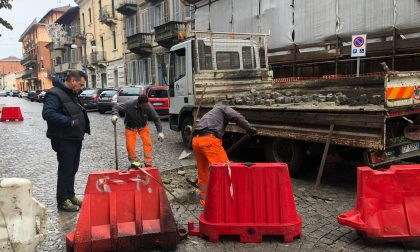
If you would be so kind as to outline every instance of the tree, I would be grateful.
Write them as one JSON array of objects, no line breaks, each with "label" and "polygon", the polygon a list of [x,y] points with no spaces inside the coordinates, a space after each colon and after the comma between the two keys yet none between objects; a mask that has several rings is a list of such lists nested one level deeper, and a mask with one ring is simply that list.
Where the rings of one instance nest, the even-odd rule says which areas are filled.
[{"label": "tree", "polygon": [[[7,9],[12,9],[11,0],[0,0],[0,9],[6,8]],[[13,28],[11,24],[2,18],[0,16],[0,24],[4,26],[6,28],[10,30],[13,30]],[[1,33],[0,35],[1,37]]]}]

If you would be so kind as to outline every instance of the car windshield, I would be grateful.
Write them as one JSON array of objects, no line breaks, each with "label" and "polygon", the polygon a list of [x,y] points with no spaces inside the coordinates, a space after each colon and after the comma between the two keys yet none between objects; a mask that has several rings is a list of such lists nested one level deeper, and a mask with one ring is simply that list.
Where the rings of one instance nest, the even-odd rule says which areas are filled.
[{"label": "car windshield", "polygon": [[149,97],[152,98],[168,98],[168,91],[165,89],[151,89],[149,92]]},{"label": "car windshield", "polygon": [[100,96],[101,97],[111,97],[113,96],[118,92],[114,90],[109,90],[107,91],[103,91]]},{"label": "car windshield", "polygon": [[92,95],[96,93],[96,90],[85,90],[79,95]]},{"label": "car windshield", "polygon": [[138,96],[140,93],[140,87],[125,87],[127,88],[123,88],[119,91],[119,95],[122,96]]}]

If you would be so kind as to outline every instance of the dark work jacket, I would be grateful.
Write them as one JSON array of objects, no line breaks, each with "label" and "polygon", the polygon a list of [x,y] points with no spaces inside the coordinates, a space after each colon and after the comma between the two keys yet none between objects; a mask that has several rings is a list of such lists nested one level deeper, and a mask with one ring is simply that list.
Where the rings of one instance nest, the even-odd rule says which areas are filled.
[{"label": "dark work jacket", "polygon": [[138,104],[137,99],[133,99],[123,103],[114,105],[112,112],[113,115],[117,115],[121,112],[125,113],[125,117],[124,121],[126,128],[133,129],[141,129],[145,127],[147,123],[148,119],[153,120],[157,130],[157,132],[162,132],[162,125],[159,116],[156,111],[149,102],[145,111]]},{"label": "dark work jacket", "polygon": [[47,133],[47,137],[51,139],[56,139],[56,138],[68,140],[83,140],[85,132],[86,133],[90,134],[90,122],[85,109],[81,106],[76,93],[66,87],[61,79],[55,78],[53,82],[54,87],[47,92],[42,113],[43,119],[47,121],[48,128]]}]

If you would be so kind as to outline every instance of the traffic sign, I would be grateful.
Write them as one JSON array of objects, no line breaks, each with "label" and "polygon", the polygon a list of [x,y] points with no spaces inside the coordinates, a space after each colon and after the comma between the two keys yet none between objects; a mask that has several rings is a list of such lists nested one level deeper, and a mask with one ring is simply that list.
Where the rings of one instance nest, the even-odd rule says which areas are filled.
[{"label": "traffic sign", "polygon": [[352,38],[351,57],[362,57],[366,56],[366,35],[353,35]]}]

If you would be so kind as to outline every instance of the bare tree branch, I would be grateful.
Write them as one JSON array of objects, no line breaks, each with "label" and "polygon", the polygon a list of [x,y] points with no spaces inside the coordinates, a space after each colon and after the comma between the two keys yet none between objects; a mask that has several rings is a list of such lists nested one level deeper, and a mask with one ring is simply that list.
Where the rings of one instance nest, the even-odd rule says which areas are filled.
[{"label": "bare tree branch", "polygon": [[[2,8],[8,9],[12,9],[12,7],[11,2],[14,0],[0,0],[0,9],[4,9]],[[13,26],[7,21],[0,17],[0,25],[1,25],[10,30],[13,30]],[[1,37],[1,33],[0,35]]]}]

